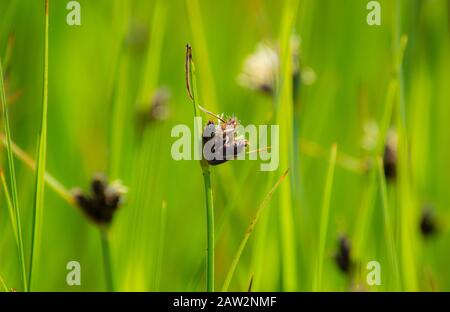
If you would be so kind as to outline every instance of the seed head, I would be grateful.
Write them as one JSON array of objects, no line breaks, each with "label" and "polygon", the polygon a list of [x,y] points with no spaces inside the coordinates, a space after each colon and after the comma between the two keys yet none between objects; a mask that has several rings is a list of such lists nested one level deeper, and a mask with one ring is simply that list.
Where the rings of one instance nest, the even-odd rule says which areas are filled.
[{"label": "seed head", "polygon": [[73,193],[76,203],[91,220],[100,225],[109,225],[113,218],[115,212],[121,205],[124,199],[124,195],[127,191],[120,181],[115,181],[109,184],[108,184],[105,176],[101,174],[97,174],[92,180],[91,185],[91,194],[84,193],[79,189],[74,190]]},{"label": "seed head", "polygon": [[[238,83],[244,87],[253,90],[260,91],[266,94],[271,95],[275,92],[280,65],[279,49],[277,45],[266,42],[262,42],[258,44],[254,53],[249,55],[244,61],[242,71],[238,78]],[[300,68],[300,37],[295,35],[291,37],[290,44],[290,49],[292,56],[292,75],[294,83],[294,91],[296,85],[295,81],[304,83],[308,85],[314,83],[316,77],[314,70],[306,66],[303,71]]]},{"label": "seed head", "polygon": [[203,133],[202,140],[204,151],[204,156],[210,165],[218,165],[230,160],[235,159],[244,151],[248,144],[244,137],[238,136],[237,131],[240,122],[234,117],[232,117],[224,121],[219,120],[217,124],[210,120],[205,127]]}]

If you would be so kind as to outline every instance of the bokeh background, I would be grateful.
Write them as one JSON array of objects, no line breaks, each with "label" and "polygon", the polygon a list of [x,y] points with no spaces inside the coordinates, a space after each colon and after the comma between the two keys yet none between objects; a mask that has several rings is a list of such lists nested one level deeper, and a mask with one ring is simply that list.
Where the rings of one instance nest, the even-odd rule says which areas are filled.
[{"label": "bokeh background", "polygon": [[[50,0],[49,84],[47,172],[69,190],[77,186],[87,190],[94,173],[103,172],[112,180],[119,179],[129,188],[125,203],[115,215],[110,231],[114,276],[119,291],[200,291],[205,289],[206,226],[202,177],[198,161],[175,161],[171,159],[172,126],[185,123],[193,130],[192,107],[186,92],[184,67],[186,42],[192,44],[201,104],[213,112],[237,116],[243,124],[281,124],[280,167],[276,172],[260,172],[258,161],[233,161],[212,169],[216,232],[216,287],[219,291],[246,230],[267,193],[287,168],[291,170],[264,210],[244,250],[229,289],[246,292],[251,281],[253,291],[368,290],[450,291],[450,200],[449,196],[450,78],[450,0],[381,0],[382,26],[368,26],[366,0],[303,0],[297,1],[115,0],[81,0],[81,26],[67,26],[67,0]],[[4,67],[12,140],[35,160],[42,98],[44,23],[44,0],[1,0],[0,5],[0,53]],[[35,290],[50,291],[105,291],[101,246],[98,230],[82,213],[47,186],[45,195],[43,235]],[[237,80],[244,61],[260,42],[284,46],[291,33],[301,38],[299,63],[315,80],[299,84],[294,102],[285,98],[282,91],[272,97],[240,86]],[[8,286],[21,291],[20,272],[13,233],[3,191],[0,196],[0,275]],[[397,178],[388,180],[386,194],[382,196],[384,177],[379,177],[376,160],[385,150],[369,151],[364,146],[371,137],[384,136],[383,119],[386,125],[398,132],[399,148]],[[35,174],[23,161],[15,160],[27,266],[30,253]],[[170,92],[167,118],[140,126],[136,115],[150,108],[155,92],[163,86]],[[339,250],[338,239],[344,235],[351,241],[351,258],[356,268],[351,276],[340,271],[333,257]],[[326,202],[330,147],[337,145],[337,163],[329,194],[329,215],[325,230],[320,221]],[[381,264],[382,286],[370,286],[365,283],[366,263],[374,259]],[[430,237],[424,237],[419,226],[425,206],[434,212],[437,231]],[[66,285],[67,262],[73,260],[81,262],[81,286]],[[314,286],[321,234],[325,239],[321,288]],[[408,37],[401,70],[397,67],[403,35]],[[1,167],[8,176],[5,148],[0,149]],[[390,244],[387,228],[392,230],[393,249]],[[385,223],[386,210],[392,222]]]}]

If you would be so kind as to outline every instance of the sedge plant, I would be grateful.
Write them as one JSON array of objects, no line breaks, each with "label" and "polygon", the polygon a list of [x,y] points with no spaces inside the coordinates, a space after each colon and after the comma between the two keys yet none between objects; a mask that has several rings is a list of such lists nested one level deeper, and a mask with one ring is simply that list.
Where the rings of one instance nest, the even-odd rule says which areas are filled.
[{"label": "sedge plant", "polygon": [[[200,162],[204,182],[205,196],[206,217],[207,223],[206,229],[207,235],[207,253],[206,274],[207,292],[214,292],[214,209],[211,179],[210,166],[207,161],[202,158]],[[198,98],[196,86],[195,68],[192,56],[192,49],[190,45],[186,45],[186,84],[189,96],[192,102],[194,111],[194,117],[199,116],[198,102]],[[200,133],[196,139],[199,147],[202,146],[202,136],[199,130],[202,127],[196,121],[195,125],[197,129],[196,133]]]}]

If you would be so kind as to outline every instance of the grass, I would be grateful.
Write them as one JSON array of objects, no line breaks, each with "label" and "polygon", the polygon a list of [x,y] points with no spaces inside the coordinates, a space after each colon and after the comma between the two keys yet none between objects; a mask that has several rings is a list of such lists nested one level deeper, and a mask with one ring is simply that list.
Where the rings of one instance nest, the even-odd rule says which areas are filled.
[{"label": "grass", "polygon": [[[280,39],[281,54],[280,85],[276,123],[280,125],[280,142],[279,146],[280,150],[284,151],[280,156],[280,163],[279,168],[294,167],[293,143],[294,145],[293,113],[292,65],[292,55],[290,45],[293,25],[295,24],[296,14],[299,1],[293,1],[286,1],[283,11]],[[294,227],[294,217],[292,203],[293,196],[291,180],[288,176],[288,181],[280,189],[280,194],[279,198],[280,204],[280,232],[283,280],[283,290],[288,291],[294,291],[298,286],[297,254],[296,237]],[[297,168],[292,169],[297,171]]]},{"label": "grass", "polygon": [[29,274],[29,281],[30,289],[33,290],[33,284],[38,266],[39,253],[40,251],[42,236],[42,229],[44,205],[45,179],[46,165],[47,137],[47,122],[48,100],[48,44],[49,22],[49,1],[45,0],[45,16],[44,47],[44,58],[43,83],[42,92],[43,96],[42,101],[42,109],[40,121],[41,121],[38,143],[37,156],[35,202],[33,217],[33,224],[31,250],[31,256]]},{"label": "grass", "polygon": [[0,283],[2,286],[4,292],[9,292],[10,290],[6,284],[3,278],[0,276]]},{"label": "grass", "polygon": [[273,194],[286,177],[288,174],[288,169],[279,179],[269,192],[265,197],[259,206],[257,211],[246,231],[245,235],[240,244],[226,276],[222,289],[222,293],[228,291],[229,286],[235,272],[238,263],[244,250],[248,240],[254,229],[264,209],[268,205]]},{"label": "grass", "polygon": [[16,217],[11,197],[6,180],[4,173],[1,169],[0,171],[0,177],[6,202],[8,208],[8,212],[12,229],[17,248],[19,248],[19,240],[18,236],[19,236],[17,229],[17,224]]},{"label": "grass", "polygon": [[[7,199],[10,215],[11,225],[14,231],[14,236],[15,238],[19,261],[19,265],[22,278],[22,286],[24,291],[28,291],[28,285],[26,275],[26,270],[22,232],[22,224],[20,212],[15,170],[13,153],[12,150],[12,144],[7,106],[5,92],[2,63],[0,59],[0,89],[1,95],[0,97],[3,115],[4,130],[6,139],[6,146],[11,187],[12,191],[12,202],[9,198],[6,182],[2,170],[2,181]],[[12,205],[14,212],[12,212],[11,205]]]},{"label": "grass", "polygon": [[321,211],[320,228],[319,237],[319,241],[317,257],[317,272],[315,276],[313,287],[313,291],[323,291],[323,265],[326,259],[325,258],[326,238],[327,238],[329,218],[330,213],[331,197],[333,186],[334,174],[336,162],[337,152],[337,146],[338,145],[334,144],[331,149],[329,159],[329,164],[326,178],[325,182],[325,186],[323,196],[323,202]]},{"label": "grass", "polygon": [[400,284],[400,277],[398,259],[397,255],[398,251],[395,245],[394,234],[394,226],[390,214],[390,210],[388,197],[387,190],[386,179],[384,171],[383,161],[380,157],[377,161],[378,174],[380,190],[382,201],[384,222],[385,234],[387,245],[388,251],[390,258],[392,268],[391,269],[394,273],[394,288],[399,290]]}]

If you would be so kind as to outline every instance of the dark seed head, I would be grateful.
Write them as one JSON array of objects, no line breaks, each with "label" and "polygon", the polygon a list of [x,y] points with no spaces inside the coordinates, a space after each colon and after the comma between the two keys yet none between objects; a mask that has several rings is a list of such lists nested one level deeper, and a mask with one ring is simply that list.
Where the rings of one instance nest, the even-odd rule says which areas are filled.
[{"label": "dark seed head", "polygon": [[427,206],[423,210],[420,222],[420,228],[422,235],[426,238],[433,236],[437,233],[437,225],[436,218],[431,207]]},{"label": "dark seed head", "polygon": [[209,120],[204,129],[202,138],[203,148],[208,143],[208,147],[204,152],[204,156],[210,165],[218,165],[230,160],[236,159],[245,149],[248,145],[248,143],[243,137],[239,137],[237,133],[237,127],[239,126],[239,122],[236,117],[232,117],[223,122],[219,121],[216,125],[213,120]]},{"label": "dark seed head", "polygon": [[352,269],[351,252],[351,244],[349,240],[346,236],[341,236],[338,241],[338,249],[335,255],[335,260],[336,264],[341,271],[346,274],[350,274]]},{"label": "dark seed head", "polygon": [[85,194],[80,189],[76,189],[72,192],[76,203],[91,220],[100,225],[109,225],[112,221],[115,212],[120,206],[123,200],[123,196],[126,192],[126,190],[119,182],[115,182],[108,184],[106,177],[98,173],[91,182],[91,194]]}]

